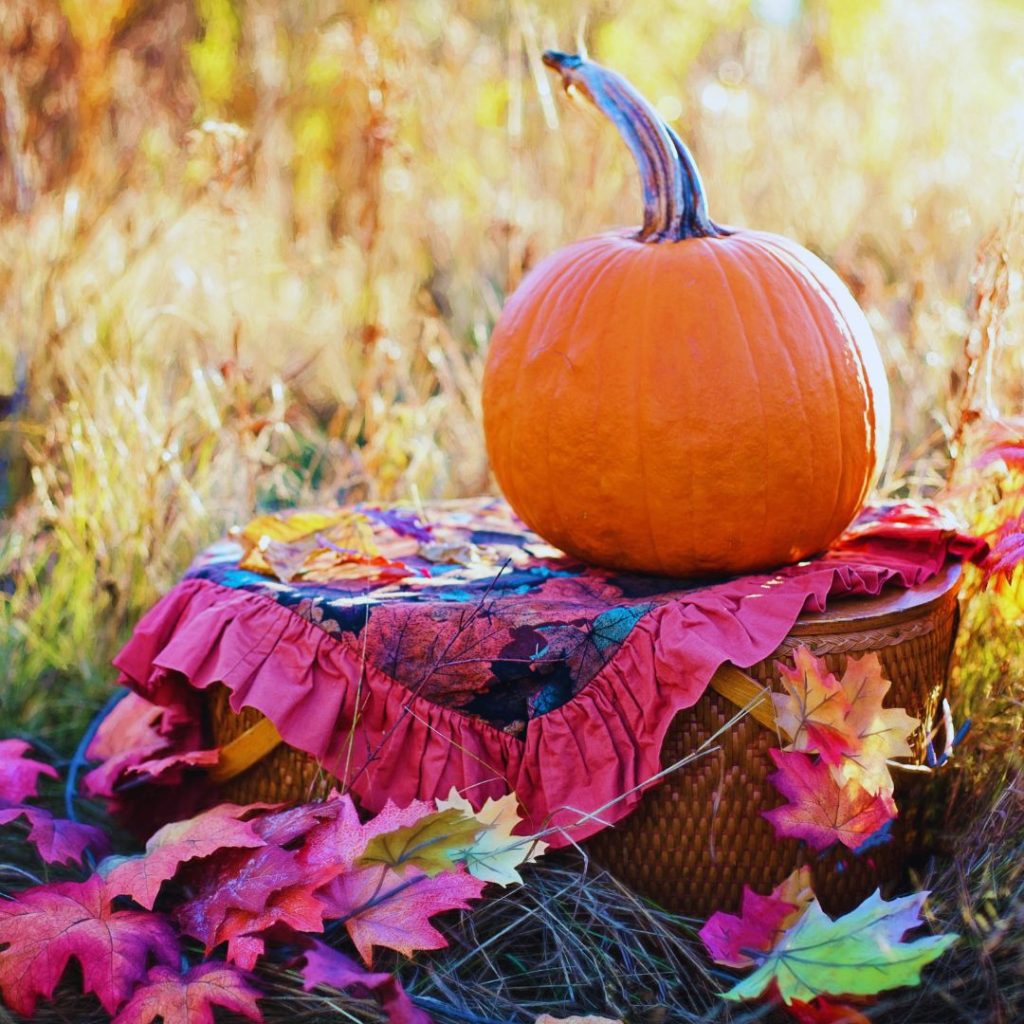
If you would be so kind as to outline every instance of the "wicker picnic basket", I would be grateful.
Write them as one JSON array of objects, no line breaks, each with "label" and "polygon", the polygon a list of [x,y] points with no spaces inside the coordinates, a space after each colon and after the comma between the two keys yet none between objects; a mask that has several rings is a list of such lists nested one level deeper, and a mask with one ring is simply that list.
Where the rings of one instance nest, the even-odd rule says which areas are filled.
[{"label": "wicker picnic basket", "polygon": [[[859,856],[835,854],[819,857],[794,840],[778,840],[762,811],[783,802],[766,779],[774,767],[767,751],[780,745],[769,701],[762,699],[751,713],[739,719],[714,742],[718,748],[650,789],[630,817],[586,841],[588,855],[627,885],[667,908],[698,917],[739,907],[743,884],[765,893],[803,862],[812,868],[816,892],[826,910],[836,913],[850,908],[881,885],[883,891],[897,887],[934,842],[935,816],[941,806],[930,775],[897,772],[896,800],[900,811],[890,840]],[[936,578],[912,590],[887,590],[877,598],[841,600],[823,614],[803,614],[775,654],[743,672],[725,665],[698,704],[678,714],[667,735],[662,754],[663,766],[675,764],[714,736],[766,687],[781,689],[775,662],[802,644],[827,662],[832,671],[841,672],[849,657],[875,651],[893,685],[886,702],[931,723],[942,698],[958,617],[959,565],[951,565]],[[312,757],[280,743],[274,728],[254,709],[231,712],[226,688],[215,687],[207,704],[213,740],[230,754],[232,741],[246,749],[243,763],[225,757],[221,781],[226,798],[239,802],[308,800],[327,793],[334,781]],[[919,737],[916,756],[924,762],[924,739]]]}]

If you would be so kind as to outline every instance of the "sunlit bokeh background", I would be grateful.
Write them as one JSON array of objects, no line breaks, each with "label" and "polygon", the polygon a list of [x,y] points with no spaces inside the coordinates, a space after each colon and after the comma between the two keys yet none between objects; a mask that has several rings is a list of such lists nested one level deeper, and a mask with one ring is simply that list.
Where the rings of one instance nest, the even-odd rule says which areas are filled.
[{"label": "sunlit bokeh background", "polygon": [[[979,248],[1007,219],[1024,135],[1024,6],[1017,0],[590,0],[492,3],[481,0],[4,0],[0,7],[0,497],[7,519],[0,555],[4,592],[0,662],[0,718],[61,733],[109,680],[108,659],[127,629],[207,540],[257,509],[326,497],[423,498],[479,492],[490,486],[480,429],[478,384],[489,333],[505,297],[537,258],[583,233],[639,220],[638,184],[625,147],[595,113],[565,99],[539,61],[544,47],[581,48],[630,77],[694,148],[717,220],[790,234],[834,265],[866,309],[881,344],[894,390],[894,447],[883,486],[890,493],[928,493],[942,483],[964,371],[963,349],[978,291],[971,279]],[[983,400],[1018,408],[1023,370],[1017,348],[1004,344]],[[1003,283],[1020,293],[1019,271]]]}]

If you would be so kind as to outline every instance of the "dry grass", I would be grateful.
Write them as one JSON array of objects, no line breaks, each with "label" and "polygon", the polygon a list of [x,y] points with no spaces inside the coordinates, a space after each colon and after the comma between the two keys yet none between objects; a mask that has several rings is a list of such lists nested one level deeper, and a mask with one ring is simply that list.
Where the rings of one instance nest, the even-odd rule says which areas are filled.
[{"label": "dry grass", "polygon": [[[1024,230],[1011,216],[978,282],[978,328],[964,357],[975,253],[1009,207],[1024,128],[1019,51],[1024,12],[1015,0],[808,0],[801,4],[710,0],[488,5],[484,0],[278,4],[263,0],[9,0],[0,7],[0,496],[6,515],[0,550],[0,730],[31,732],[67,752],[110,681],[109,659],[135,621],[203,543],[256,509],[327,496],[423,497],[469,493],[489,487],[477,410],[479,373],[489,331],[504,297],[539,256],[581,233],[637,219],[639,201],[626,154],[605,125],[549,93],[538,51],[578,39],[636,81],[695,146],[718,219],[792,234],[839,268],[870,315],[893,385],[896,441],[882,488],[890,494],[935,492],[947,471],[962,409],[1016,413],[1024,400]],[[450,952],[416,962],[408,977],[414,992],[457,1008],[438,1020],[527,1020],[536,1008],[629,1011],[631,1021],[720,1019],[687,931],[602,878],[587,883],[558,866],[536,870],[529,885],[464,920]],[[976,720],[961,806],[987,806],[986,817],[959,822],[960,852],[937,881],[939,918],[966,931],[967,940],[928,987],[882,1005],[899,1022],[948,1019],[950,1005],[1006,1022],[1021,1018],[1022,825],[1018,744],[1022,720],[1021,600],[1013,591],[973,602],[966,618],[956,677],[960,703]],[[365,1006],[297,995],[282,975],[268,1020],[376,1020]],[[968,482],[963,510],[982,525],[1000,493]],[[89,1020],[85,1006],[62,1002],[54,1020]],[[598,961],[602,992],[573,975]],[[796,13],[773,23],[765,11]]]},{"label": "dry grass", "polygon": [[[876,327],[893,379],[897,440],[885,486],[891,491],[928,489],[941,482],[973,251],[1007,203],[1012,152],[1024,129],[1015,46],[1024,17],[1015,4],[876,1],[858,6],[817,0],[787,24],[772,24],[744,2],[585,7],[420,0],[410,4],[292,5],[189,0],[77,2],[14,0],[0,13],[3,125],[0,176],[0,393],[7,393],[0,442],[8,516],[0,550],[5,596],[0,616],[0,718],[69,746],[108,677],[108,659],[142,610],[174,579],[196,547],[257,507],[323,495],[429,496],[469,493],[489,486],[477,410],[481,355],[503,297],[536,258],[574,236],[635,218],[639,201],[626,154],[606,126],[551,94],[537,57],[541,46],[580,38],[656,98],[702,158],[716,217],[793,234],[835,263],[851,283]],[[1019,399],[1020,357],[1015,348],[1000,371],[1002,398]]]}]

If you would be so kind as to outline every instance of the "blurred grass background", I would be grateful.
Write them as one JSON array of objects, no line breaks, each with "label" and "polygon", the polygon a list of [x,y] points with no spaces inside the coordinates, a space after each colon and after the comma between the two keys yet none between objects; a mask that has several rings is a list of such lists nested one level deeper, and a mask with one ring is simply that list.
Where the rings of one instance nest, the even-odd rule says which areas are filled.
[{"label": "blurred grass background", "polygon": [[[942,484],[964,372],[976,252],[1009,208],[1024,130],[1024,7],[1016,0],[601,0],[487,3],[482,0],[4,0],[0,9],[0,496],[5,518],[0,546],[0,727],[39,733],[66,751],[111,679],[109,660],[128,630],[203,544],[256,509],[318,498],[421,498],[478,492],[490,486],[479,425],[478,384],[489,332],[505,297],[537,258],[585,232],[639,221],[639,191],[626,149],[597,115],[568,105],[538,61],[543,47],[585,48],[635,81],[696,151],[717,220],[787,233],[836,266],[868,313],[884,352],[894,392],[894,446],[883,489],[926,494]],[[1003,344],[986,402],[1021,408],[1021,345]],[[1018,338],[1021,302],[1002,332]]]}]

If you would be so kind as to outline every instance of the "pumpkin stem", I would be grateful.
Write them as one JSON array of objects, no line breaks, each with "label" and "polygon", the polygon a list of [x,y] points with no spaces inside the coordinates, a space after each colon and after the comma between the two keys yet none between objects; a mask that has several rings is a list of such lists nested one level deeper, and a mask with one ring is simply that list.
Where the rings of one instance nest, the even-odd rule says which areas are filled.
[{"label": "pumpkin stem", "polygon": [[704,237],[720,237],[731,233],[710,221],[702,180],[692,156],[678,135],[658,115],[652,106],[620,74],[577,55],[546,51],[542,59],[546,65],[559,73],[566,91],[582,93],[611,120],[631,150],[638,166],[643,190],[644,220],[638,238],[652,242],[673,241]]}]

